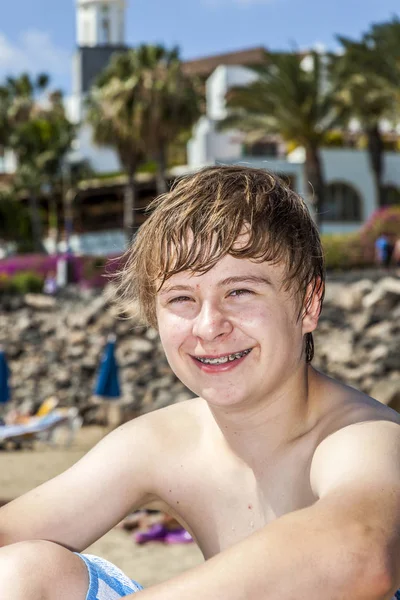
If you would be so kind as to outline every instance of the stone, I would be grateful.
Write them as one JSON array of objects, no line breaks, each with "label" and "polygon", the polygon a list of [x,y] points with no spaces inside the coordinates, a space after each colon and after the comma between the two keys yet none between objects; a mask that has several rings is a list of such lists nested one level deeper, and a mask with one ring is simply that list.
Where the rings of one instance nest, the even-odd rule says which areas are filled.
[{"label": "stone", "polygon": [[[115,310],[110,307],[108,295],[72,287],[57,297],[54,307],[47,310],[27,306],[23,298],[0,298],[0,343],[6,350],[12,375],[12,401],[17,407],[24,403],[31,410],[48,396],[56,394],[62,406],[77,406],[86,422],[96,422],[100,417],[90,404],[97,372],[108,333],[112,331],[117,335],[116,354],[119,368],[125,419],[169,404],[186,400],[195,396],[173,374],[168,364],[156,330],[127,319],[115,319]],[[317,330],[314,334],[316,350],[313,366],[399,409],[397,397],[400,359],[400,306],[399,281],[378,273],[372,279],[337,276],[334,282],[328,282],[326,301]]]},{"label": "stone", "polygon": [[386,277],[380,281],[372,291],[364,297],[362,302],[363,308],[367,309],[371,307],[378,308],[382,308],[386,310],[392,310],[400,301],[400,280],[395,279],[390,277]]},{"label": "stone", "polygon": [[348,286],[345,286],[336,284],[334,293],[328,296],[328,301],[337,306],[350,311],[356,311],[361,309],[364,296],[371,292],[373,288],[373,283],[369,280],[363,279]]},{"label": "stone", "polygon": [[392,379],[387,378],[387,377],[376,382],[371,389],[370,393],[372,397],[376,399],[382,403],[395,409],[396,410],[400,410],[400,374]]},{"label": "stone", "polygon": [[153,343],[149,340],[141,338],[136,337],[132,340],[131,347],[132,351],[137,353],[140,354],[148,354],[152,352],[154,348],[154,347]]},{"label": "stone", "polygon": [[37,310],[44,310],[46,311],[55,309],[57,303],[56,298],[42,294],[29,293],[24,296],[24,301],[27,307]]}]

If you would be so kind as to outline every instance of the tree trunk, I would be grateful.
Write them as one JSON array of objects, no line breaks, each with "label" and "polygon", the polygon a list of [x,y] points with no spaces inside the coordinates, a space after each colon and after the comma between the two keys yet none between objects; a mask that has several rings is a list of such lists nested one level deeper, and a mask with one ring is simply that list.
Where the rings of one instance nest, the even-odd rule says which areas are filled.
[{"label": "tree trunk", "polygon": [[382,182],[384,169],[384,146],[381,134],[377,125],[367,129],[368,149],[369,159],[372,170],[374,181],[377,207],[382,207],[385,203],[385,196]]},{"label": "tree trunk", "polygon": [[134,233],[135,221],[134,214],[136,202],[136,191],[135,174],[135,170],[131,169],[128,172],[128,183],[125,190],[124,197],[124,204],[123,227],[128,244],[132,238]]},{"label": "tree trunk", "polygon": [[311,199],[311,204],[314,210],[314,219],[318,227],[320,227],[322,220],[323,209],[325,198],[325,181],[319,148],[312,146],[308,146],[306,149],[306,159],[305,168],[308,188]]},{"label": "tree trunk", "polygon": [[30,192],[29,198],[30,214],[32,229],[34,248],[36,252],[44,253],[45,249],[43,245],[42,236],[42,226],[38,203],[37,197],[34,192]]},{"label": "tree trunk", "polygon": [[75,192],[71,187],[67,191],[63,190],[63,200],[64,222],[64,233],[67,252],[68,254],[71,250],[70,244],[73,231],[74,222],[73,221],[73,205],[75,197]]},{"label": "tree trunk", "polygon": [[168,190],[166,180],[166,166],[165,153],[164,148],[159,150],[156,158],[157,166],[156,181],[156,185],[157,195],[165,194]]}]

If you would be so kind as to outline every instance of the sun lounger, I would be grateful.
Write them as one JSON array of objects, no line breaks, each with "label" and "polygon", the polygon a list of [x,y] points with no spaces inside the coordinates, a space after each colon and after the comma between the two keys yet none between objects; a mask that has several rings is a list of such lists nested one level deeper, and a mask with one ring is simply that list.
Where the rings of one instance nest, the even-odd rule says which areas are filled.
[{"label": "sun lounger", "polygon": [[40,440],[55,445],[56,434],[62,427],[69,433],[65,442],[66,447],[71,444],[77,431],[83,423],[76,407],[65,409],[56,409],[47,414],[42,417],[31,417],[28,422],[22,424],[8,425],[4,425],[0,426],[0,446],[11,441],[20,444],[31,441]]}]

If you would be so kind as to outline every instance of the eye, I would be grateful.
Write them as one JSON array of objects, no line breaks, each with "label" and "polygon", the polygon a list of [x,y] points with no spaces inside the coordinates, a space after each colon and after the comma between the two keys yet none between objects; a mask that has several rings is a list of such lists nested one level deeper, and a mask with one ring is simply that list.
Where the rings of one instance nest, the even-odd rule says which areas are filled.
[{"label": "eye", "polygon": [[180,303],[192,300],[190,297],[184,296],[181,296],[170,299],[167,304]]},{"label": "eye", "polygon": [[253,291],[246,289],[237,289],[239,290],[234,290],[228,295],[236,297],[246,295],[253,295],[254,293]]}]

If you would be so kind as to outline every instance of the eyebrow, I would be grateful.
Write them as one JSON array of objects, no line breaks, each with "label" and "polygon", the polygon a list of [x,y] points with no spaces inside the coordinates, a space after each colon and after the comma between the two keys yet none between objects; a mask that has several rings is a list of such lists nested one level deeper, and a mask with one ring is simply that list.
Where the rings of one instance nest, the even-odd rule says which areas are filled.
[{"label": "eyebrow", "polygon": [[[245,283],[249,283],[257,285],[272,285],[271,280],[265,277],[248,275],[246,276],[234,276],[226,278],[217,283],[218,287],[225,287],[231,285],[241,284]],[[160,295],[164,295],[174,291],[193,291],[194,287],[189,285],[176,284],[178,285],[168,286],[160,291]]]}]

